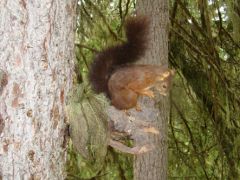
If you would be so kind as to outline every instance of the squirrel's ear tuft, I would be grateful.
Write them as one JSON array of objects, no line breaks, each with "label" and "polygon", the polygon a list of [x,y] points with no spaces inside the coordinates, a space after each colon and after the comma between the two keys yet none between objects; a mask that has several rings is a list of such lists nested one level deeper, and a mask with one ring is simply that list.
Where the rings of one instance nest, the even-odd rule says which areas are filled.
[{"label": "squirrel's ear tuft", "polygon": [[171,76],[173,76],[175,74],[175,70],[173,69],[169,69],[161,75],[165,78]]}]

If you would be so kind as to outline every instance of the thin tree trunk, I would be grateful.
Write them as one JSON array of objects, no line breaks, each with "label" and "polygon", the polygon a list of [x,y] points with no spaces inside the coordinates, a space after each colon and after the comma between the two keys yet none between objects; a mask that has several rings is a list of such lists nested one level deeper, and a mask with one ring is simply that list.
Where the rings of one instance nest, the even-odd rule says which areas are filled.
[{"label": "thin tree trunk", "polygon": [[74,56],[74,29],[76,0],[67,1],[55,0],[27,1],[23,0],[15,1],[1,0],[0,3],[0,112],[0,179],[65,179],[64,165],[66,156],[66,152],[64,142],[65,122],[66,118],[64,107],[67,95],[72,83],[73,62]]},{"label": "thin tree trunk", "polygon": [[[151,120],[157,125],[159,131],[159,135],[149,135],[149,142],[152,142],[156,148],[151,152],[135,156],[134,169],[134,179],[139,180],[154,180],[167,179],[167,124],[169,116],[169,102],[168,97],[164,97],[160,96],[156,100],[155,106],[159,109],[156,112],[154,108],[150,109],[156,118]],[[138,14],[144,14],[150,17],[151,24],[149,44],[149,49],[144,57],[140,63],[145,64],[168,64],[168,17],[168,0],[138,0],[137,9]],[[144,104],[152,104],[152,100],[148,98],[143,98]],[[140,142],[136,142],[139,144]]]}]

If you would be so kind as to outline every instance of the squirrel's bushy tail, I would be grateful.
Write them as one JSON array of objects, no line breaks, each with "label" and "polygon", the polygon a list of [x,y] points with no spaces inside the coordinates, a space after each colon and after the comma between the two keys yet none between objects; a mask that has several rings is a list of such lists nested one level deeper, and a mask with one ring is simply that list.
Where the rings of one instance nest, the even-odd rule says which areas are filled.
[{"label": "squirrel's bushy tail", "polygon": [[119,66],[135,62],[142,56],[143,56],[147,47],[147,41],[148,29],[149,23],[147,18],[143,16],[138,16],[136,17],[132,17],[127,20],[125,27],[126,34],[127,40],[125,43],[118,45],[113,46],[106,49],[97,54],[90,68],[89,79],[92,85],[93,90],[97,93],[105,92],[109,96],[108,87],[108,81],[113,71]]}]

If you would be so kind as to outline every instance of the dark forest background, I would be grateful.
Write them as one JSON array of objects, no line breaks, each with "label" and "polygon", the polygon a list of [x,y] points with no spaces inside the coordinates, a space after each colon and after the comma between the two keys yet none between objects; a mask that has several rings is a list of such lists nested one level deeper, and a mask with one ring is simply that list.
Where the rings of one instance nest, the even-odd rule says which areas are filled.
[{"label": "dark forest background", "polygon": [[[168,179],[238,179],[240,175],[240,80],[240,1],[236,0],[172,0],[168,2],[170,8],[169,31],[169,65],[176,70],[176,74],[171,92],[171,110],[168,128]],[[88,86],[87,78],[88,68],[91,62],[93,54],[103,48],[124,40],[124,34],[122,27],[126,18],[135,12],[135,1],[129,0],[78,0],[78,14],[76,36],[76,53],[77,61],[75,83]],[[77,154],[70,145],[67,168],[69,179],[132,179],[132,156],[119,153],[110,148],[99,166]]]}]

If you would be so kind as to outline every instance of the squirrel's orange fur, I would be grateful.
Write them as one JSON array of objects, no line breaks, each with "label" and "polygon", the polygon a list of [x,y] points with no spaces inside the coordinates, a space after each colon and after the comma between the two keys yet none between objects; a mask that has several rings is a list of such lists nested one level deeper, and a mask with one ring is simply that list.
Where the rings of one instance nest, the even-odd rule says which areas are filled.
[{"label": "squirrel's orange fur", "polygon": [[153,98],[154,96],[152,89],[153,88],[159,91],[160,94],[165,95],[170,87],[171,79],[174,72],[165,66],[149,65],[135,65],[131,63],[138,61],[141,56],[143,56],[147,47],[147,43],[148,21],[146,17],[139,16],[141,17],[130,18],[127,22],[125,27],[126,31],[127,41],[123,44],[114,46],[106,49],[101,52],[96,56],[90,69],[89,78],[93,88],[97,93],[104,92],[111,100],[112,105],[119,109],[128,109],[136,106],[138,97],[142,95],[148,96]]},{"label": "squirrel's orange fur", "polygon": [[130,66],[120,68],[116,72],[112,74],[109,80],[108,85],[110,96],[111,101],[114,106],[119,109],[128,109],[137,106],[137,100],[138,96],[143,95],[153,98],[154,94],[151,88],[155,88],[161,95],[166,95],[169,89],[171,81],[172,76],[175,71],[171,70],[164,66],[150,65],[128,65]]}]

